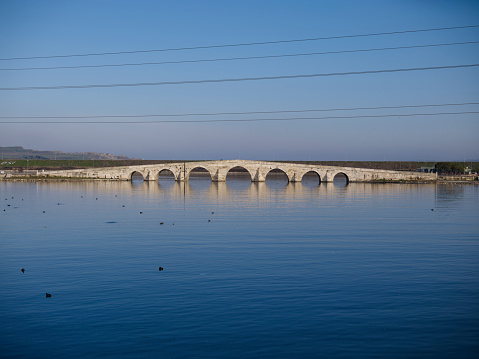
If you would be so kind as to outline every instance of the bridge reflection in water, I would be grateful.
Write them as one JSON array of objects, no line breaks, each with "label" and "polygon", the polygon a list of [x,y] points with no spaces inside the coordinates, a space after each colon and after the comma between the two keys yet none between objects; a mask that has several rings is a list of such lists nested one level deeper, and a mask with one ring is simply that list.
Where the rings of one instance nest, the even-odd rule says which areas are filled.
[{"label": "bridge reflection in water", "polygon": [[[92,203],[96,203],[95,197],[102,199],[119,200],[123,198],[130,198],[134,201],[148,200],[154,203],[160,202],[183,201],[190,199],[203,198],[209,203],[254,205],[260,203],[270,203],[280,206],[287,206],[288,201],[309,201],[313,200],[330,201],[341,199],[344,205],[358,206],[364,198],[372,198],[380,202],[389,197],[414,196],[420,192],[423,196],[426,191],[432,202],[437,202],[438,206],[445,207],[457,197],[461,197],[464,190],[463,186],[458,186],[451,192],[452,186],[434,183],[428,184],[388,183],[348,183],[344,180],[331,183],[322,182],[318,184],[313,178],[299,182],[288,182],[280,178],[269,179],[264,182],[252,182],[239,176],[231,176],[224,182],[213,182],[210,178],[202,176],[195,176],[189,181],[176,181],[170,178],[161,178],[156,182],[143,180],[127,181],[96,180],[92,181],[51,181],[29,182],[28,191],[34,191],[38,197],[42,197],[54,190],[67,193],[73,199],[81,196],[85,199],[92,197]],[[16,184],[7,182],[7,186]]]}]

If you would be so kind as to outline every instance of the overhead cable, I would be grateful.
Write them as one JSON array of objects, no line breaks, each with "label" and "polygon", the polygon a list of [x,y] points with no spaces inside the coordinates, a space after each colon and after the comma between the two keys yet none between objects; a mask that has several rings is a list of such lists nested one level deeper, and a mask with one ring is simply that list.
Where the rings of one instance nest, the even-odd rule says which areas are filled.
[{"label": "overhead cable", "polygon": [[351,119],[381,118],[402,117],[429,116],[452,115],[479,114],[479,111],[463,111],[461,112],[450,112],[428,113],[400,114],[370,115],[346,116],[305,117],[283,118],[266,118],[244,119],[220,119],[198,120],[154,120],[132,121],[0,121],[0,124],[138,124],[171,123],[200,123],[223,122],[250,122],[273,121],[287,121],[310,120]]},{"label": "overhead cable", "polygon": [[194,113],[172,114],[154,114],[132,115],[100,115],[78,116],[0,116],[0,119],[83,119],[106,118],[134,118],[157,117],[178,117],[201,116],[247,115],[256,114],[269,114],[292,113],[319,112],[347,111],[366,110],[394,109],[409,108],[439,107],[452,106],[479,105],[479,102],[466,102],[462,103],[427,104],[415,105],[386,106],[366,107],[341,108],[319,109],[289,110],[265,111],[228,112],[204,113]]},{"label": "overhead cable", "polygon": [[215,79],[175,81],[155,82],[122,83],[110,84],[67,85],[53,86],[34,86],[22,87],[0,88],[1,91],[37,90],[77,89],[96,88],[130,87],[147,86],[177,85],[190,84],[215,83],[248,81],[271,80],[284,79],[305,78],[324,77],[354,75],[358,75],[384,73],[391,73],[415,71],[434,70],[466,68],[477,67],[479,64],[464,64],[462,65],[455,65],[411,68],[389,69],[378,70],[360,71],[311,74],[289,75],[274,76],[254,77]]},{"label": "overhead cable", "polygon": [[379,48],[359,49],[352,50],[330,51],[305,53],[285,54],[275,55],[255,56],[239,57],[206,59],[186,60],[172,61],[150,62],[133,63],[111,64],[89,65],[65,66],[39,67],[13,68],[0,68],[0,71],[12,71],[35,70],[45,70],[68,69],[93,68],[118,67],[154,65],[179,64],[190,63],[212,62],[225,61],[249,60],[291,57],[325,55],[347,53],[370,52],[377,51],[396,50],[434,47],[449,46],[475,44],[479,44],[479,41],[468,41],[464,42],[447,43],[404,46]]},{"label": "overhead cable", "polygon": [[0,58],[0,61],[15,60],[46,59],[53,58],[85,57],[90,56],[119,55],[126,54],[161,52],[191,50],[217,48],[236,47],[245,46],[262,45],[286,43],[302,42],[334,39],[351,38],[388,35],[412,33],[437,31],[463,29],[468,28],[477,28],[479,25],[467,25],[465,26],[460,26],[410,30],[385,32],[358,34],[323,37],[307,38],[287,40],[268,41],[244,43],[227,44],[198,46],[173,48],[155,49],[145,50],[123,51],[111,52],[91,53],[43,56],[18,57],[4,58]]}]

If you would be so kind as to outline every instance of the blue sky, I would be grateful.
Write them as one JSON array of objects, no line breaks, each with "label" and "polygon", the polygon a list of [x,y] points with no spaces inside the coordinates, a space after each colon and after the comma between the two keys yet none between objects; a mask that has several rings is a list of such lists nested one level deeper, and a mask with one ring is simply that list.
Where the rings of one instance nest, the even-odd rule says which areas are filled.
[{"label": "blue sky", "polygon": [[[0,123],[0,146],[20,146],[41,150],[59,150],[69,152],[104,152],[149,159],[367,160],[450,160],[479,159],[479,114],[406,116],[406,114],[479,111],[479,105],[299,113],[172,117],[176,121],[190,120],[313,117],[317,119],[283,121],[171,123],[137,123],[143,118],[129,118],[130,123],[116,124],[20,124],[17,116],[92,116],[273,111],[443,104],[479,102],[479,67],[467,68],[288,79],[172,85],[99,88],[32,90],[0,90],[0,121],[17,121],[13,124]],[[12,58],[177,48],[326,37],[474,25],[479,25],[479,3],[475,1],[132,1],[85,1],[0,1],[0,59]],[[479,63],[479,44],[463,44],[450,46],[245,60],[114,67],[11,71],[0,70],[0,88],[179,81],[312,74],[474,64]],[[462,29],[249,46],[113,55],[0,61],[0,69],[177,61],[322,52],[479,41],[479,27]],[[318,119],[327,116],[356,118]]]}]

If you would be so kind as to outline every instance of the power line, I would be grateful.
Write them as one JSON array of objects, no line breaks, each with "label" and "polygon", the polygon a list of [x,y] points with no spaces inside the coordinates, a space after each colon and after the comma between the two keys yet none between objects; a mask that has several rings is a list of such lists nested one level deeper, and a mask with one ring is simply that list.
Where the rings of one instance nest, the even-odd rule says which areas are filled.
[{"label": "power line", "polygon": [[119,67],[132,66],[158,65],[192,63],[211,62],[226,61],[247,60],[290,57],[309,56],[347,53],[370,52],[376,51],[395,50],[432,47],[449,46],[473,44],[478,44],[479,41],[469,41],[467,42],[444,43],[438,44],[430,44],[405,46],[378,48],[362,49],[351,50],[331,51],[305,53],[285,54],[276,55],[254,56],[240,57],[207,59],[187,60],[172,61],[150,62],[133,63],[111,64],[89,65],[65,66],[39,67],[15,68],[0,68],[0,71],[12,71],[35,70],[45,70],[68,69],[91,68]]},{"label": "power line", "polygon": [[372,33],[347,35],[298,39],[256,42],[229,44],[213,45],[175,48],[155,49],[145,50],[123,51],[113,52],[91,53],[78,54],[60,55],[38,56],[5,58],[0,58],[0,61],[15,60],[45,59],[54,58],[59,58],[82,57],[93,56],[116,55],[141,53],[162,52],[175,51],[220,48],[246,46],[261,45],[287,43],[302,42],[334,39],[351,38],[388,35],[424,32],[461,29],[470,28],[477,28],[479,25],[468,25],[464,26],[446,27],[438,28],[420,29],[399,31]]},{"label": "power line", "polygon": [[184,120],[180,121],[176,120],[160,120],[138,121],[1,121],[0,124],[143,124],[166,123],[201,123],[224,122],[249,122],[272,121],[287,121],[310,120],[342,119],[353,119],[376,118],[404,117],[423,116],[457,115],[470,114],[479,114],[479,111],[464,111],[460,112],[450,112],[428,113],[400,114],[372,115],[346,116],[305,117],[283,118],[266,118],[244,119],[220,119],[198,120]]},{"label": "power line", "polygon": [[477,67],[479,64],[465,64],[463,65],[455,65],[428,67],[409,68],[391,69],[347,72],[311,74],[291,75],[256,77],[231,78],[219,79],[193,80],[177,81],[155,82],[122,83],[112,84],[99,84],[77,85],[47,86],[16,87],[10,88],[0,88],[1,91],[34,90],[72,89],[101,88],[126,87],[151,86],[172,85],[192,84],[211,83],[236,82],[245,81],[271,80],[284,79],[305,78],[339,76],[385,73],[390,73],[416,71],[450,69]]},{"label": "power line", "polygon": [[320,109],[290,110],[264,111],[231,112],[201,113],[166,114],[127,115],[101,115],[79,116],[0,116],[0,119],[82,119],[105,118],[134,118],[157,117],[178,117],[201,116],[247,115],[256,114],[269,114],[292,113],[320,112],[368,110],[391,109],[414,108],[434,107],[455,106],[479,105],[479,102],[466,102],[464,103],[429,104],[415,105],[385,106],[367,107],[340,108]]}]

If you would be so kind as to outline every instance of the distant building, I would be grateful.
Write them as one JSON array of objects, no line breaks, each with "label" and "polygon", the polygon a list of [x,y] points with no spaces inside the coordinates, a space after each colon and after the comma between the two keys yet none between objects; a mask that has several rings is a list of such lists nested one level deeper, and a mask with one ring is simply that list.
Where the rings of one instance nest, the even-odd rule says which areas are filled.
[{"label": "distant building", "polygon": [[436,173],[436,170],[434,166],[423,166],[425,167],[421,167],[415,170],[418,172],[429,173]]},{"label": "distant building", "polygon": [[473,174],[472,170],[473,169],[467,166],[464,168],[464,174]]}]

